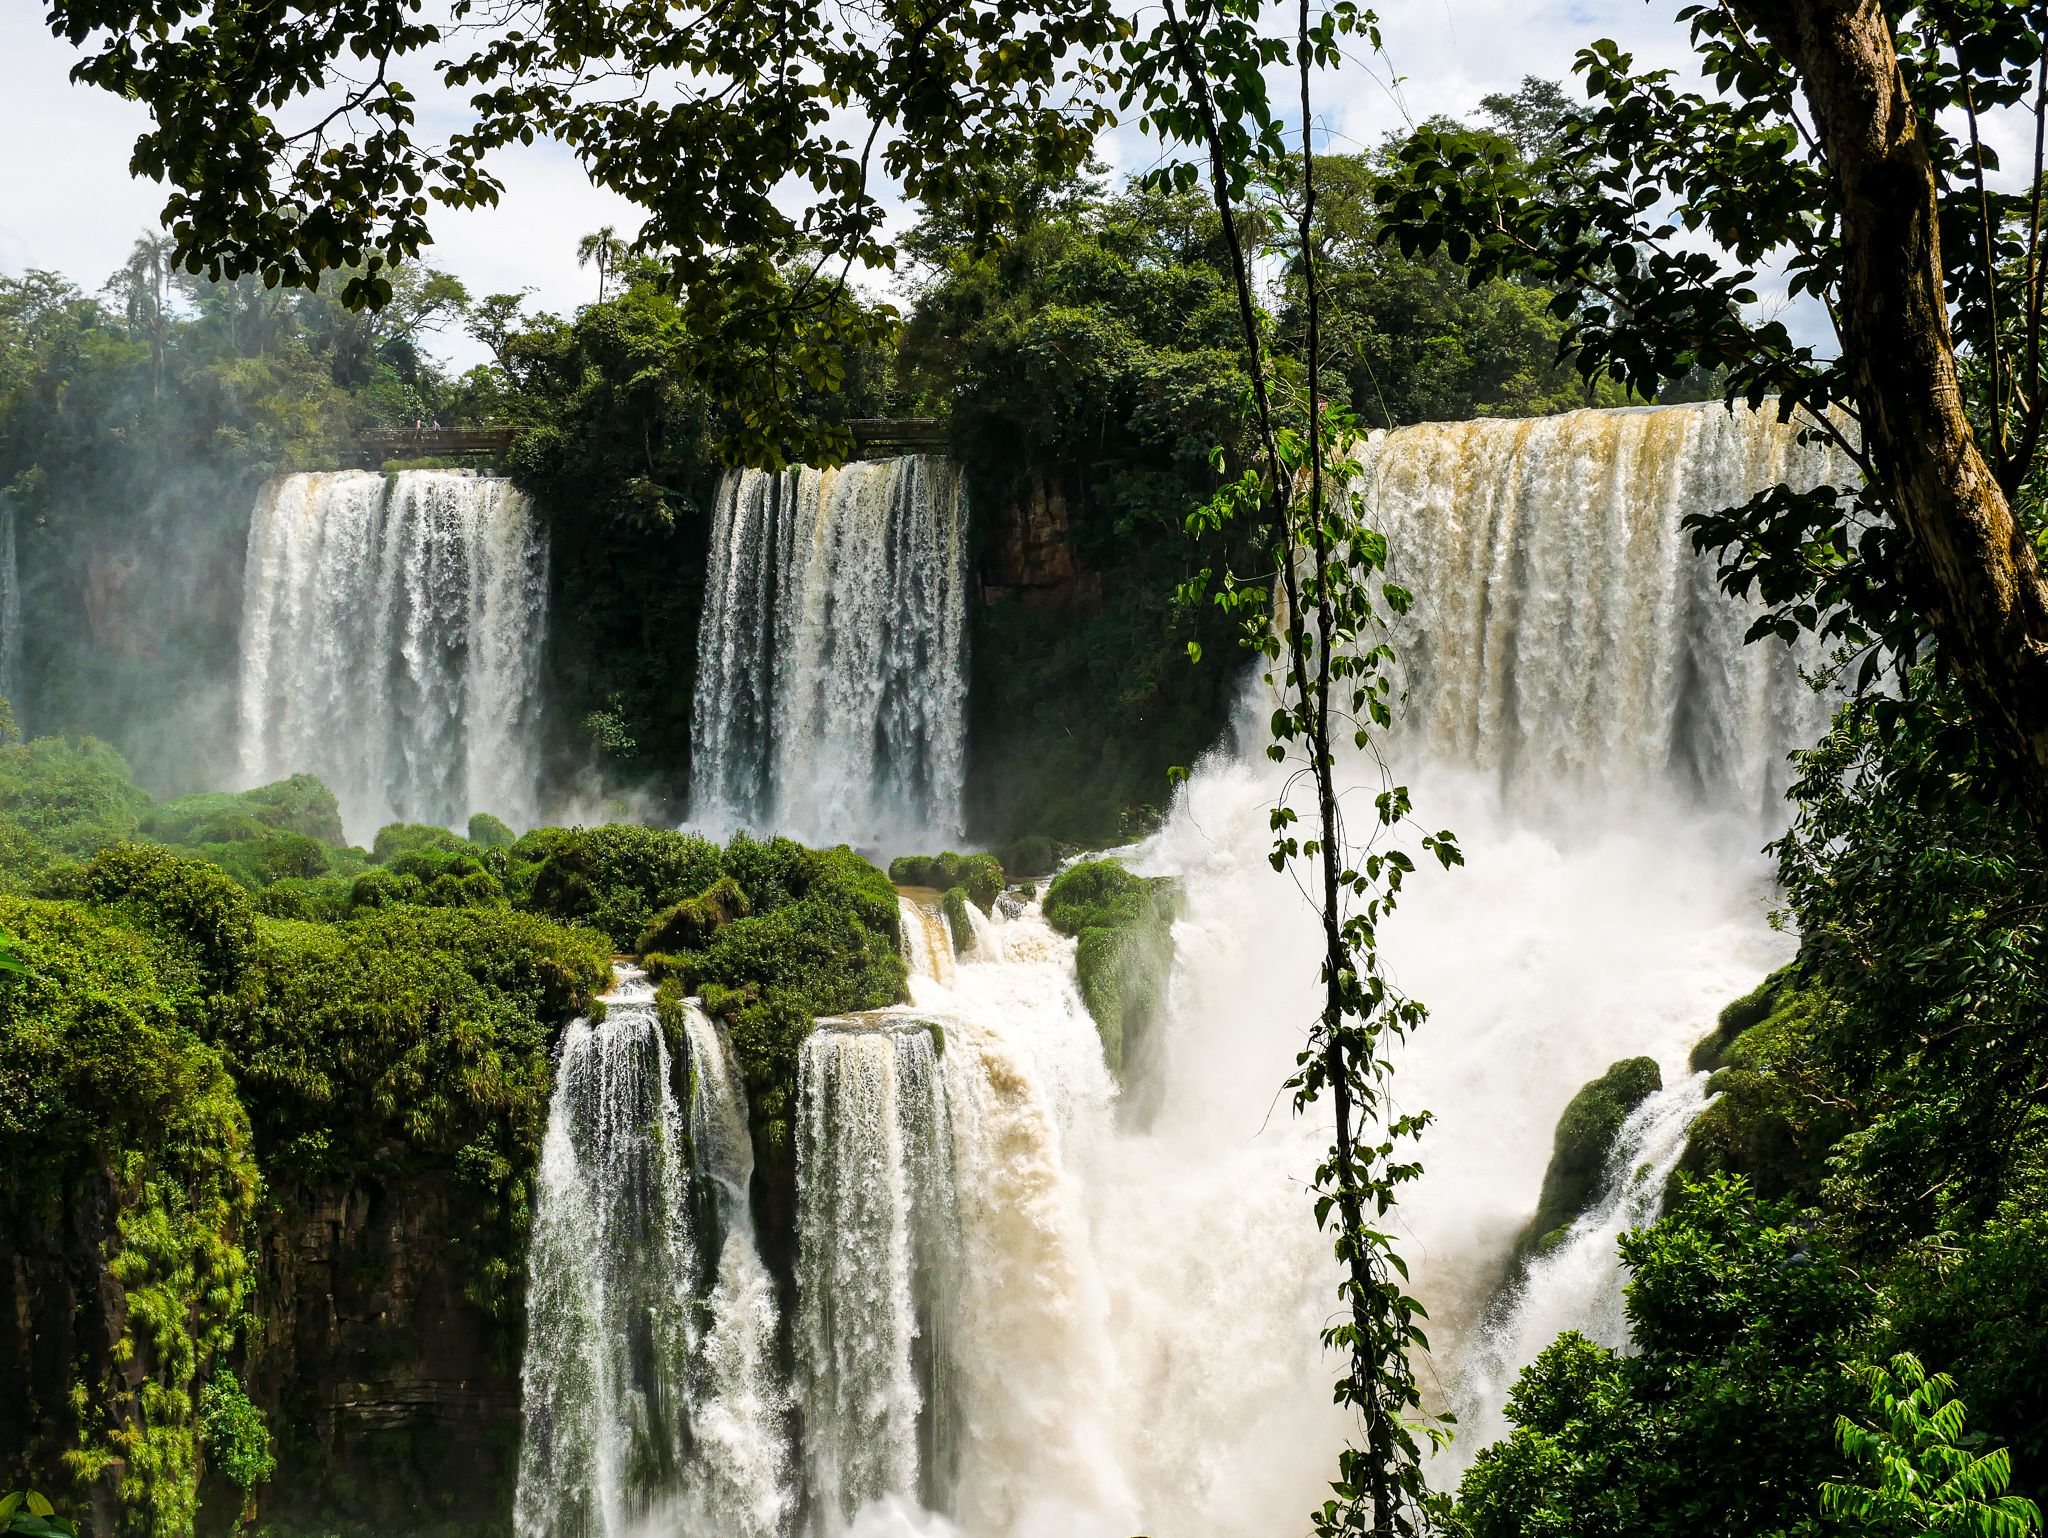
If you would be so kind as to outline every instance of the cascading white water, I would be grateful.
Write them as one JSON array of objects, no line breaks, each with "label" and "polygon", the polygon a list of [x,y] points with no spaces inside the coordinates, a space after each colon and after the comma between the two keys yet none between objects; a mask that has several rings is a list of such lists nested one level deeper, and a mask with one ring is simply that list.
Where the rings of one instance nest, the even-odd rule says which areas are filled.
[{"label": "cascading white water", "polygon": [[717,492],[705,604],[701,622],[693,733],[692,821],[707,828],[774,829],[816,843],[951,843],[960,837],[965,765],[967,510],[959,467],[941,457],[909,456],[827,470],[729,472]]},{"label": "cascading white water", "polygon": [[685,1011],[693,1091],[690,1126],[697,1168],[710,1200],[699,1207],[704,1222],[716,1224],[706,1248],[717,1247],[716,1266],[707,1307],[710,1323],[699,1346],[692,1386],[697,1473],[679,1531],[711,1538],[775,1538],[792,1509],[784,1420],[790,1399],[774,1358],[779,1320],[774,1283],[757,1250],[750,1198],[754,1159],[745,1095],[730,1043],[721,1030],[692,1002]]},{"label": "cascading white water", "polygon": [[645,979],[627,970],[608,999],[603,1021],[574,1021],[564,1037],[536,1183],[528,1294],[529,1340],[523,1372],[524,1420],[514,1525],[523,1538],[619,1538],[643,1525],[679,1489],[690,1450],[688,1419],[689,1306],[696,1278],[689,1205],[686,1127],[667,1044]]},{"label": "cascading white water", "polygon": [[378,827],[395,819],[460,827],[472,812],[488,811],[520,827],[537,819],[540,661],[546,618],[548,555],[545,531],[510,481],[451,471],[406,471],[388,475],[360,472],[285,475],[264,485],[251,520],[244,583],[237,740],[239,774],[251,786],[298,772],[317,773],[335,793],[348,836],[366,843]]},{"label": "cascading white water", "polygon": [[1789,776],[1784,754],[1816,739],[1827,709],[1797,678],[1813,651],[1741,644],[1755,610],[1718,592],[1713,560],[1694,554],[1683,516],[1739,504],[1758,489],[1781,482],[1803,489],[1854,473],[1823,446],[1798,443],[1799,429],[1763,413],[1707,405],[1575,412],[1548,418],[1428,424],[1370,436],[1357,489],[1370,523],[1389,537],[1392,573],[1418,600],[1395,634],[1412,693],[1400,720],[1397,750],[1405,760],[1476,768],[1498,777],[1511,811],[1556,823],[1584,810],[1593,822],[1676,795],[1708,808],[1776,822]]},{"label": "cascading white water", "polygon": [[[960,954],[928,901],[903,902],[914,1006],[822,1028],[802,1055],[797,1369],[805,1507],[824,1533],[1032,1538],[1235,1538],[1298,1525],[1325,1496],[1347,1433],[1318,1333],[1336,1312],[1338,1273],[1304,1187],[1331,1135],[1322,1110],[1296,1118],[1283,1087],[1318,1008],[1318,936],[1303,898],[1270,868],[1268,814],[1288,775],[1261,756],[1265,701],[1246,697],[1238,756],[1218,752],[1196,769],[1160,833],[1128,858],[1181,884],[1168,1023],[1148,1125],[1128,1126],[1075,982],[1074,943],[1049,931],[1036,905],[1004,900]],[[1417,1365],[1430,1404],[1459,1411],[1467,1433],[1431,1477],[1447,1483],[1500,1426],[1499,1401],[1518,1370],[1565,1323],[1614,1340],[1620,1319],[1613,1235],[1647,1216],[1703,1088],[1682,1066],[1719,1007],[1784,958],[1792,942],[1768,928],[1769,869],[1754,852],[1792,749],[1820,723],[1780,656],[1738,644],[1747,620],[1676,531],[1682,514],[1738,501],[1769,479],[1833,473],[1770,421],[1707,407],[1408,429],[1370,444],[1367,495],[1420,602],[1402,637],[1415,693],[1387,750],[1425,825],[1459,832],[1468,867],[1416,875],[1382,938],[1394,980],[1433,1011],[1401,1056],[1395,1102],[1437,1114],[1419,1150],[1427,1171],[1393,1213],[1437,1349]],[[1534,1209],[1557,1117],[1576,1089],[1620,1057],[1654,1055],[1671,1085],[1629,1120],[1615,1158],[1651,1166],[1582,1220],[1506,1311],[1490,1310],[1514,1237]],[[1378,763],[1348,754],[1341,765],[1351,798],[1382,787]]]},{"label": "cascading white water", "polygon": [[[753,1165],[745,1105],[724,1039],[695,1006],[687,1007],[688,1068],[672,1059],[645,975],[623,966],[601,1022],[579,1018],[565,1032],[536,1183],[528,1294],[529,1336],[523,1372],[524,1420],[514,1518],[520,1538],[622,1538],[652,1530],[702,1538],[774,1538],[788,1510],[782,1395],[771,1360],[777,1319],[772,1285],[756,1251],[743,1193]],[[716,1280],[701,1308],[692,1173],[711,1186],[708,1220],[719,1227]],[[692,1111],[682,1109],[686,1074]]]},{"label": "cascading white water", "polygon": [[950,1370],[945,1354],[954,1277],[954,1176],[945,1087],[930,1027],[914,1020],[877,1015],[823,1021],[804,1043],[799,1070],[798,1181],[799,1237],[797,1346],[813,1518],[821,1532],[831,1532],[865,1505],[889,1497],[937,1502],[951,1485]]},{"label": "cascading white water", "polygon": [[1511,1430],[1501,1412],[1517,1374],[1564,1331],[1575,1330],[1615,1350],[1629,1345],[1623,1302],[1624,1275],[1616,1245],[1622,1234],[1656,1219],[1667,1180],[1683,1155],[1690,1126],[1706,1103],[1706,1073],[1697,1073],[1647,1097],[1626,1119],[1605,1162],[1602,1199],[1575,1221],[1557,1247],[1530,1262],[1526,1279],[1505,1302],[1499,1318],[1482,1328],[1464,1373],[1471,1420],[1461,1432],[1473,1449],[1497,1440]]},{"label": "cascading white water", "polygon": [[16,518],[14,498],[0,489],[0,698],[9,702],[14,713],[17,727],[26,735],[21,690],[21,606],[16,545]]}]

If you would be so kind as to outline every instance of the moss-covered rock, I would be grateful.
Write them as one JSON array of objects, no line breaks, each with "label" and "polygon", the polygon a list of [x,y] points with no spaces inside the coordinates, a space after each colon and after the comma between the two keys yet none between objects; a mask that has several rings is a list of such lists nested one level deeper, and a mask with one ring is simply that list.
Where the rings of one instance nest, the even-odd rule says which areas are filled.
[{"label": "moss-covered rock", "polygon": [[1737,1039],[1770,1017],[1776,1004],[1789,988],[1793,967],[1787,966],[1767,976],[1755,989],[1724,1006],[1717,1017],[1715,1030],[1695,1045],[1688,1064],[1694,1072],[1710,1071],[1721,1066],[1726,1052]]},{"label": "moss-covered rock", "polygon": [[955,954],[963,954],[973,947],[974,931],[968,910],[970,897],[965,888],[956,886],[945,891],[941,898],[941,908],[947,919]]},{"label": "moss-covered rock", "polygon": [[1623,1123],[1634,1109],[1662,1087],[1661,1072],[1654,1058],[1640,1057],[1615,1062],[1604,1074],[1580,1088],[1559,1119],[1536,1213],[1517,1242],[1516,1260],[1524,1260],[1555,1245],[1573,1222],[1606,1195],[1606,1166]]},{"label": "moss-covered rock", "polygon": [[722,876],[694,896],[672,905],[654,918],[641,933],[636,948],[639,953],[695,951],[707,944],[721,929],[752,914],[752,903],[738,882],[730,875]]},{"label": "moss-covered rock", "polygon": [[1710,1061],[1716,1066],[1707,1086],[1712,1099],[1693,1125],[1673,1179],[1720,1173],[1744,1175],[1760,1196],[1771,1199],[1813,1191],[1822,1177],[1826,1152],[1850,1128],[1843,1108],[1829,1100],[1811,1098],[1798,1091],[1815,1032],[1827,1028],[1837,1005],[1825,992],[1794,986],[1787,969],[1724,1010],[1713,1043],[1726,1035]]},{"label": "moss-covered rock", "polygon": [[949,851],[936,856],[904,856],[892,861],[888,871],[891,882],[898,885],[928,887],[944,892],[958,887],[985,913],[990,913],[1005,884],[1004,866],[991,854],[959,855]]},{"label": "moss-covered rock", "polygon": [[1172,963],[1171,923],[1177,894],[1169,878],[1138,878],[1113,860],[1082,862],[1061,873],[1045,895],[1042,912],[1055,930],[1077,937],[1077,972],[1082,997],[1096,1023],[1107,1065],[1126,1083],[1159,1046]]}]

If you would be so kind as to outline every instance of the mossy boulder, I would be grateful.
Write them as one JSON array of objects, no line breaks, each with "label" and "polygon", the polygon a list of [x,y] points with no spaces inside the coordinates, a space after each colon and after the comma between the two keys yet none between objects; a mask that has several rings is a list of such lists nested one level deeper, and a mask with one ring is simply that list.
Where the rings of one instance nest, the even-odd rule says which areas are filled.
[{"label": "mossy boulder", "polygon": [[1754,989],[1723,1007],[1717,1017],[1715,1030],[1693,1047],[1689,1065],[1694,1072],[1710,1071],[1722,1065],[1725,1054],[1737,1039],[1769,1018],[1781,998],[1788,992],[1793,968],[1789,965],[1769,975]]},{"label": "mossy boulder", "polygon": [[1170,921],[1176,896],[1169,878],[1141,878],[1130,873],[1116,860],[1080,862],[1061,873],[1046,892],[1042,911],[1048,923],[1061,933],[1078,936],[1087,928],[1118,928],[1151,917]]},{"label": "mossy boulder", "polygon": [[1096,1024],[1107,1064],[1123,1082],[1159,1044],[1172,963],[1171,922],[1178,894],[1169,878],[1138,878],[1113,860],[1082,862],[1061,873],[1048,890],[1041,910],[1054,929],[1077,938],[1076,970],[1083,1000]]},{"label": "mossy boulder", "polygon": [[1600,1077],[1586,1084],[1569,1102],[1557,1126],[1537,1210],[1517,1243],[1516,1260],[1525,1260],[1556,1245],[1574,1221],[1605,1197],[1607,1164],[1624,1121],[1645,1099],[1662,1088],[1661,1070],[1654,1058],[1638,1057],[1613,1063]]},{"label": "mossy boulder", "polygon": [[1815,1053],[1814,1034],[1839,1029],[1838,1005],[1826,991],[1795,986],[1788,968],[1724,1010],[1713,1043],[1726,1036],[1712,1056],[1714,1070],[1707,1087],[1712,1099],[1694,1123],[1672,1181],[1673,1194],[1680,1176],[1699,1177],[1719,1173],[1743,1175],[1761,1198],[1774,1199],[1811,1192],[1819,1186],[1827,1152],[1851,1129],[1846,1113],[1837,1103],[1807,1096],[1796,1088]]},{"label": "mossy boulder", "polygon": [[949,851],[936,856],[904,856],[892,861],[888,872],[891,882],[898,885],[928,887],[944,892],[959,887],[985,913],[990,913],[1005,884],[1005,867],[991,854],[960,855]]},{"label": "mossy boulder", "polygon": [[943,892],[941,906],[947,920],[956,955],[964,953],[974,945],[974,934],[972,922],[968,912],[969,894],[964,887],[954,887]]},{"label": "mossy boulder", "polygon": [[691,951],[700,949],[725,927],[752,914],[752,903],[737,881],[732,876],[722,876],[694,896],[674,904],[661,912],[642,931],[636,949],[639,953]]}]

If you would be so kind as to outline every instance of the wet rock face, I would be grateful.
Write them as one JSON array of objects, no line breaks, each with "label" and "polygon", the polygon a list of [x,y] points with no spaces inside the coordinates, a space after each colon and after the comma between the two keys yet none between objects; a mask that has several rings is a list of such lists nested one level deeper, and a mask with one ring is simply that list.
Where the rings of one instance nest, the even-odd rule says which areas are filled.
[{"label": "wet rock face", "polygon": [[1026,604],[1078,602],[1093,606],[1102,600],[1101,574],[1084,571],[1078,563],[1071,530],[1087,516],[1083,498],[1068,487],[1065,477],[1034,477],[1026,494],[999,507],[994,516],[993,540],[984,572],[984,597],[995,598],[1016,590]]},{"label": "wet rock face", "polygon": [[[104,1261],[119,1206],[115,1184],[105,1173],[94,1173],[60,1203],[19,1197],[0,1213],[0,1484],[10,1490],[36,1484],[61,1489],[51,1477],[78,1439],[79,1417],[70,1397],[75,1362],[89,1362],[94,1370],[82,1380],[102,1385],[114,1345],[121,1340],[126,1324],[126,1292],[105,1270]],[[111,1532],[119,1467],[111,1467],[86,1491],[96,1531]],[[133,1389],[143,1378],[146,1364],[138,1352],[115,1381]]]},{"label": "wet rock face", "polygon": [[370,1182],[326,1188],[275,1187],[260,1239],[258,1317],[262,1322],[249,1362],[248,1390],[271,1417],[280,1461],[276,1477],[259,1492],[263,1516],[302,1524],[340,1520],[394,1526],[502,1520],[510,1505],[519,1434],[519,1319],[496,1319],[465,1297],[462,1279],[471,1273],[456,1239],[461,1188],[449,1172],[429,1172],[386,1187]]}]

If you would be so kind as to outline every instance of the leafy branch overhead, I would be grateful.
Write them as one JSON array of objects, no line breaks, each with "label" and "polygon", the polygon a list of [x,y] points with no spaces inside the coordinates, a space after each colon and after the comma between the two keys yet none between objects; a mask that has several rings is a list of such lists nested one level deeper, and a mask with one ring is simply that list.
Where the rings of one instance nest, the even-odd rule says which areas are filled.
[{"label": "leafy branch overhead", "polygon": [[[145,104],[154,122],[137,142],[132,169],[169,185],[164,214],[179,265],[220,280],[258,273],[267,286],[316,286],[326,273],[345,269],[344,303],[377,309],[392,298],[392,274],[429,244],[430,209],[492,206],[503,189],[491,167],[494,151],[548,137],[573,148],[591,178],[647,211],[636,249],[661,254],[694,332],[771,340],[782,377],[814,378],[831,365],[829,344],[864,318],[846,291],[851,268],[891,266],[896,253],[883,236],[883,191],[960,208],[984,235],[1004,214],[1006,171],[1020,164],[1057,176],[1081,166],[1109,117],[1098,56],[1126,27],[1108,0],[950,0],[946,5],[716,4],[696,8],[565,0],[485,7],[458,0],[446,25],[422,18],[417,0],[312,0],[285,13],[229,0],[51,0],[49,27],[86,52],[73,77]],[[421,78],[467,102],[468,121],[442,145],[418,139]],[[778,194],[792,185],[805,189],[800,213]]]}]

